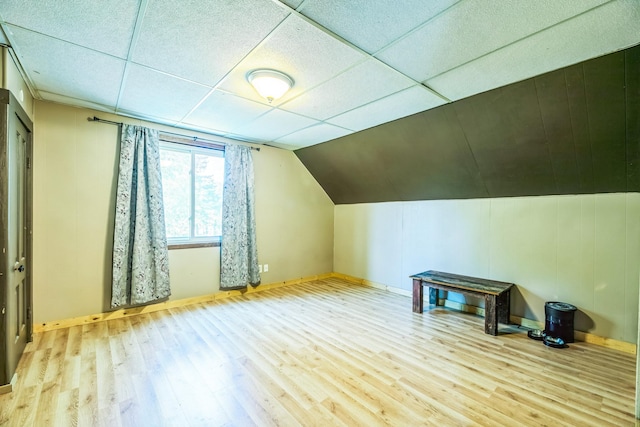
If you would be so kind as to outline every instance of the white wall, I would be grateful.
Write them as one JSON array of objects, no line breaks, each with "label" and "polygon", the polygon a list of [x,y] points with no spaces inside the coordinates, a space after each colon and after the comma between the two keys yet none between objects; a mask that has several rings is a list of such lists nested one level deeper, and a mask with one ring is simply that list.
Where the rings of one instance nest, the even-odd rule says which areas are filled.
[{"label": "white wall", "polygon": [[[567,302],[577,306],[576,329],[627,342],[636,342],[638,327],[638,283],[640,252],[640,193],[512,198],[338,205],[335,210],[334,265],[335,271],[405,290],[411,290],[410,275],[431,269],[517,283],[517,291],[512,295],[511,314],[544,322],[544,302],[553,300]],[[451,299],[465,302],[463,295],[451,295]],[[479,300],[469,297],[468,304],[481,305]]]},{"label": "white wall", "polygon": [[[157,128],[161,126],[90,110],[37,101],[34,140],[34,318],[36,323],[46,322],[99,313],[107,310],[110,300],[112,230],[117,168],[117,126],[88,122],[87,117],[96,115],[105,119],[140,124]],[[274,283],[333,271],[333,203],[292,152],[263,146],[260,152],[253,152],[255,173],[257,234],[259,262],[269,264],[269,273],[262,273],[262,283]],[[215,293],[219,288],[219,248],[170,250],[171,300]]]}]

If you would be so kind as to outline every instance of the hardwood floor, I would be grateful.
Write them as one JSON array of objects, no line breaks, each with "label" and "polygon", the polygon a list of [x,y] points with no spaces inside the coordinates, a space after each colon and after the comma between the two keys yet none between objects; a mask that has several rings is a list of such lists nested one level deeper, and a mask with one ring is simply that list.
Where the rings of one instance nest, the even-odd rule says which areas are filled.
[{"label": "hardwood floor", "polygon": [[0,398],[0,426],[170,426],[333,425],[538,426],[615,426],[634,425],[635,356],[585,343],[575,343],[564,349],[552,349],[528,338],[525,330],[500,325],[500,336],[485,335],[483,318],[438,307],[422,314],[411,313],[411,298],[332,279],[327,279],[213,302],[36,334],[19,364],[17,390]]}]

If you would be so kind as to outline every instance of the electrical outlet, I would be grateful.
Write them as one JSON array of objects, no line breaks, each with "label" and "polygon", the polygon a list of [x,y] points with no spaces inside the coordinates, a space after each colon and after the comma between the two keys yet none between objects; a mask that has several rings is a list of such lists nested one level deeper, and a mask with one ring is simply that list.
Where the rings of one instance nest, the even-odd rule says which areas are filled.
[{"label": "electrical outlet", "polygon": [[263,271],[263,266],[261,265],[259,265],[259,273],[262,273]]},{"label": "electrical outlet", "polygon": [[268,268],[268,264],[264,264],[263,269],[264,272],[268,272],[269,266]]}]

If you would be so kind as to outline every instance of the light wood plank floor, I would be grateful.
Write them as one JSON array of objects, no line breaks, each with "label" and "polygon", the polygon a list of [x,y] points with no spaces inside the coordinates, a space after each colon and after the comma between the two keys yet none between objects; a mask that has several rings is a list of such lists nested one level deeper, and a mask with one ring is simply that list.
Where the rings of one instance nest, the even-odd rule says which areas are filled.
[{"label": "light wood plank floor", "polygon": [[499,337],[483,334],[483,318],[435,307],[421,315],[411,312],[411,298],[330,279],[186,307],[37,334],[19,363],[17,391],[0,397],[0,426],[172,426],[333,425],[536,426],[633,426],[635,356],[578,342],[565,349],[552,349],[527,338],[526,331],[501,325]]}]

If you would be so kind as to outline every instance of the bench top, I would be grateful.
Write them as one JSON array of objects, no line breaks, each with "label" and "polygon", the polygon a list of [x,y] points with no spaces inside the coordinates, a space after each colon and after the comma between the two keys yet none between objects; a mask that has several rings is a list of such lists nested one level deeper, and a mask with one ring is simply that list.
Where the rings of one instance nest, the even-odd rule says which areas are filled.
[{"label": "bench top", "polygon": [[417,279],[428,284],[440,285],[458,289],[476,292],[493,295],[499,295],[515,285],[510,283],[491,280],[448,273],[431,270],[410,276],[413,279]]}]

